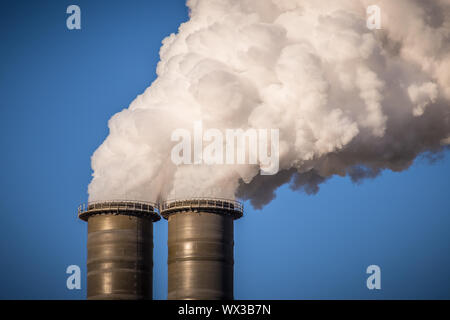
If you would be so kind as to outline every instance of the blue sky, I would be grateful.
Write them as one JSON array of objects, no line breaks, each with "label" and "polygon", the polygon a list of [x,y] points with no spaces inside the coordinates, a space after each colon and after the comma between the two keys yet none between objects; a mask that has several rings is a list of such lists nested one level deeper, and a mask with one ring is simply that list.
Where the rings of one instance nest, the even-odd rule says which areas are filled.
[{"label": "blue sky", "polygon": [[[86,224],[76,218],[76,207],[87,199],[87,186],[91,177],[90,156],[108,134],[107,121],[114,114],[124,108],[154,80],[161,39],[177,30],[179,24],[189,18],[183,0],[164,1],[76,1],[2,1],[0,5],[0,85],[1,99],[0,138],[2,175],[0,181],[0,299],[81,299],[85,298]],[[450,202],[449,191],[450,155],[446,154],[433,164],[420,157],[409,170],[401,173],[383,172],[380,177],[355,185],[347,178],[335,177],[324,184],[317,195],[311,196],[291,191],[285,186],[278,190],[276,199],[262,210],[255,210],[246,202],[245,217],[235,223],[235,299],[303,299],[450,298],[450,244],[448,232],[450,224]],[[165,299],[167,295],[167,222],[162,220],[154,226],[154,298]],[[72,264],[81,265],[83,277],[82,291],[66,289],[66,267]],[[82,30],[69,31],[66,27],[66,8],[71,4],[80,5],[82,14]],[[382,289],[369,291],[366,286],[366,267],[372,264],[381,266]]]}]

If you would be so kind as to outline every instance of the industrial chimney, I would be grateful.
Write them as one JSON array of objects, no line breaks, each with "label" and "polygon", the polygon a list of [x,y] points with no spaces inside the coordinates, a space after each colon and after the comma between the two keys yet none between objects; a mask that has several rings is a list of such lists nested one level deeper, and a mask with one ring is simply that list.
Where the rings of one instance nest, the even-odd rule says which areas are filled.
[{"label": "industrial chimney", "polygon": [[153,227],[152,223],[161,219],[155,211],[156,205],[148,202],[122,201],[91,202],[78,208],[78,218],[88,222],[87,261],[87,299],[118,299],[122,300],[129,299],[152,299],[153,240]]},{"label": "industrial chimney", "polygon": [[168,300],[192,299],[199,300],[233,300],[233,249],[234,245],[233,226],[234,220],[243,216],[243,205],[236,201],[217,199],[202,199],[167,201],[161,205],[161,215],[168,220]]}]

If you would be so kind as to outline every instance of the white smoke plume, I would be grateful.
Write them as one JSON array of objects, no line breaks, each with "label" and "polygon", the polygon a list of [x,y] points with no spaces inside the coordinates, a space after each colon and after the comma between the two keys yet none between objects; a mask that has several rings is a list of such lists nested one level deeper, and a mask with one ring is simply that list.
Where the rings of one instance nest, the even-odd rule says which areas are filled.
[{"label": "white smoke plume", "polygon": [[[92,156],[93,179],[89,187],[90,200],[128,199],[158,201],[162,199],[206,196],[249,199],[258,209],[273,199],[275,189],[286,182],[296,189],[311,193],[317,192],[320,184],[334,175],[350,176],[353,181],[376,176],[384,169],[400,171],[409,167],[419,154],[440,152],[450,144],[450,0],[319,0],[189,0],[190,20],[180,25],[178,33],[164,38],[157,70],[157,79],[125,109],[109,120],[110,135]],[[258,165],[174,165],[169,157],[176,142],[171,141],[171,133],[178,128],[190,129],[197,120],[202,120],[203,127],[224,130],[228,128],[279,128],[280,150],[280,171],[276,176],[260,176]],[[366,7],[376,4],[381,8],[381,30],[369,30],[366,24]]]}]

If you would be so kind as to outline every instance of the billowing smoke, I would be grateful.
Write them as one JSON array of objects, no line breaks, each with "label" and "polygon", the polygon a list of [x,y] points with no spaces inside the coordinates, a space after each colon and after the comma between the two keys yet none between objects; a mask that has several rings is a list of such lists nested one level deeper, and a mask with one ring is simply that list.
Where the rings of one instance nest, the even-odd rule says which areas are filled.
[{"label": "billowing smoke", "polygon": [[[450,144],[450,0],[339,0],[189,0],[190,20],[179,27],[179,32],[164,39],[160,52],[161,60],[157,67],[157,78],[145,92],[134,100],[128,108],[113,116],[109,122],[110,134],[92,157],[93,179],[89,187],[90,200],[127,199],[156,201],[169,198],[218,197],[250,199],[255,208],[272,201],[276,187],[288,183],[295,189],[316,194],[320,184],[334,175],[349,176],[355,181],[376,176],[384,169],[400,171],[409,167],[418,155],[439,153]],[[178,143],[170,138],[177,128],[192,129],[196,121],[201,121],[203,128],[225,129],[279,129],[279,172],[275,175],[260,175],[259,165],[175,165],[171,158],[172,148]],[[367,25],[367,7],[374,4],[381,8],[381,30],[370,30]]]}]

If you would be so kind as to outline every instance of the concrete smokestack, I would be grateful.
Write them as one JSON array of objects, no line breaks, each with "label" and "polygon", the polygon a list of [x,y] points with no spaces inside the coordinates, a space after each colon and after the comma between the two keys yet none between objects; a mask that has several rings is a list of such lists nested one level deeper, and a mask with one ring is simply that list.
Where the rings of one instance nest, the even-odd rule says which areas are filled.
[{"label": "concrete smokestack", "polygon": [[120,300],[131,299],[152,299],[153,240],[153,223],[161,218],[155,211],[156,205],[145,202],[125,201],[92,202],[86,206],[84,205],[78,209],[79,218],[88,222],[88,236],[87,247],[88,251],[87,262],[87,299],[116,299]]},{"label": "concrete smokestack", "polygon": [[166,201],[161,208],[161,215],[168,220],[169,229],[168,236],[168,300],[190,299],[213,300],[233,300],[233,270],[234,266],[233,251],[234,243],[233,226],[234,220],[243,216],[243,207],[241,203],[234,201],[218,199],[188,199],[177,201]]}]

